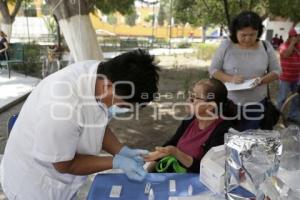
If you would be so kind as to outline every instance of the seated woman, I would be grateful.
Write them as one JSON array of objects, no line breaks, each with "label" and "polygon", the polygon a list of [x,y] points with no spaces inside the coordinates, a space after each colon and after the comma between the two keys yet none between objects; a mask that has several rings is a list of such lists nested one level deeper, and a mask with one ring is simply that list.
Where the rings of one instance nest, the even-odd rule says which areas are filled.
[{"label": "seated woman", "polygon": [[226,98],[228,93],[225,86],[221,81],[214,79],[209,79],[207,80],[201,80],[195,84],[189,98],[190,105],[189,107],[191,115],[188,119],[183,120],[176,132],[174,136],[161,147],[156,147],[154,152],[150,152],[148,156],[144,157],[145,161],[149,162],[148,171],[153,172],[157,161],[167,156],[171,156],[175,157],[179,164],[189,172],[194,172],[199,173],[200,161],[207,151],[212,147],[224,144],[224,135],[233,124],[231,120],[227,120],[227,118],[235,116],[235,112],[236,110],[234,104]]}]

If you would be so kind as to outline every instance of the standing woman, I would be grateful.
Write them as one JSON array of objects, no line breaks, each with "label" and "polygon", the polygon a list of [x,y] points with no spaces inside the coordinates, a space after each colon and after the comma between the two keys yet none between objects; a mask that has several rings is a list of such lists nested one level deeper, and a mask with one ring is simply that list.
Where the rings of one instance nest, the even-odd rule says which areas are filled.
[{"label": "standing woman", "polygon": [[251,129],[256,129],[260,128],[262,115],[265,108],[267,93],[267,84],[278,79],[280,72],[280,66],[274,50],[270,43],[266,41],[264,43],[260,40],[263,30],[262,20],[256,13],[249,11],[244,11],[234,18],[229,28],[230,32],[230,39],[223,41],[213,57],[209,72],[213,77],[223,82],[240,83],[246,80],[256,78],[257,80],[257,86],[249,90],[229,91],[229,98],[235,103],[241,106],[242,111],[240,117],[239,130],[241,131]]},{"label": "standing woman", "polygon": [[0,31],[0,60],[5,60],[7,59],[6,55],[6,51],[8,48],[8,42],[6,38],[8,36],[2,31]]}]

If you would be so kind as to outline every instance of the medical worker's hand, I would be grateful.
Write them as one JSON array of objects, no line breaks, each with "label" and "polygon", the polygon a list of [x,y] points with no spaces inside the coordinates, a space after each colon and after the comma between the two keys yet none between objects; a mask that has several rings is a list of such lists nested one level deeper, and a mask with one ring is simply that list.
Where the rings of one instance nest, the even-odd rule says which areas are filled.
[{"label": "medical worker's hand", "polygon": [[126,146],[124,146],[120,151],[118,154],[126,157],[132,158],[136,161],[137,161],[140,166],[144,165],[144,161],[143,157],[149,154],[149,151],[141,149],[132,149]]},{"label": "medical worker's hand", "polygon": [[134,159],[117,154],[116,154],[113,159],[113,168],[116,169],[122,169],[130,180],[141,181],[145,178],[147,174],[143,168],[143,166],[140,166],[137,161],[134,160]]}]

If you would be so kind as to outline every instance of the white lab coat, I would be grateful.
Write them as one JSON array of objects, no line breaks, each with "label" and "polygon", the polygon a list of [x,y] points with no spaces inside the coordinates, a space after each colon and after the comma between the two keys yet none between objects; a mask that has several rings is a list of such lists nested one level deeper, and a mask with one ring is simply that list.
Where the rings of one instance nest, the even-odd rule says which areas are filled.
[{"label": "white lab coat", "polygon": [[100,61],[86,61],[71,65],[58,72],[51,75],[39,83],[39,84],[30,95],[22,108],[15,125],[8,140],[1,166],[2,184],[3,189],[9,199],[34,200],[66,200],[74,198],[79,188],[86,180],[86,176],[77,176],[69,174],[62,174],[56,171],[52,163],[62,161],[67,161],[73,159],[75,153],[90,155],[97,155],[101,150],[105,129],[108,122],[106,110],[100,108],[95,99],[95,88],[97,67]]}]

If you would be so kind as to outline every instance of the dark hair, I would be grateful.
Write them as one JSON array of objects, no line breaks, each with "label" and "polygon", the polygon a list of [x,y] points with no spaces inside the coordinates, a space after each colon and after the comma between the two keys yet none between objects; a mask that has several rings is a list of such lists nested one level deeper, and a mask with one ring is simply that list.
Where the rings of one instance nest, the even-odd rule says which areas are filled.
[{"label": "dark hair", "polygon": [[0,36],[3,37],[7,37],[7,35],[2,31],[0,31]]},{"label": "dark hair", "polygon": [[229,27],[230,35],[231,42],[238,43],[237,35],[237,31],[247,27],[250,27],[258,31],[257,40],[258,41],[261,36],[262,35],[264,26],[263,27],[262,20],[259,15],[254,12],[250,11],[246,11],[242,12],[233,19]]},{"label": "dark hair", "polygon": [[[145,103],[149,102],[153,100],[153,94],[158,91],[158,87],[159,75],[158,76],[159,67],[154,64],[154,57],[152,56],[146,51],[140,49],[124,53],[110,60],[100,63],[98,67],[97,74],[100,75],[105,75],[109,80],[113,82],[122,81],[127,81],[131,82],[134,86],[133,96],[130,98],[122,99],[130,103]],[[127,96],[132,94],[132,87],[128,84],[115,84],[115,90],[116,94],[120,96]]]},{"label": "dark hair", "polygon": [[[203,87],[203,91],[207,102],[212,102],[212,101],[216,103],[218,107],[219,112],[221,107],[222,107],[222,114],[227,117],[232,117],[236,115],[237,111],[237,107],[232,101],[228,99],[228,91],[225,85],[220,81],[216,79],[212,78],[211,79],[207,79],[197,82],[194,86],[198,85]],[[221,114],[220,111],[219,114]],[[214,94],[212,95],[209,94]]]}]

